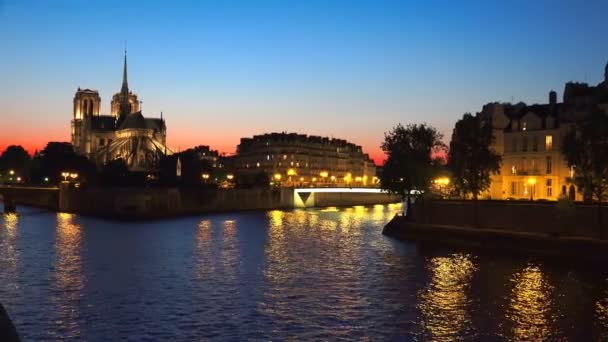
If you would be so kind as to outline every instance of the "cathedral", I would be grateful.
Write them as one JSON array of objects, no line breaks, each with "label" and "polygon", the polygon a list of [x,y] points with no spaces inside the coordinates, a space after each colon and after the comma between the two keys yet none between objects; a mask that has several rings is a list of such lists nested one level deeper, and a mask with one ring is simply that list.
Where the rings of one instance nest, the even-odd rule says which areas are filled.
[{"label": "cathedral", "polygon": [[172,153],[166,146],[166,125],[161,113],[161,118],[144,118],[141,111],[141,105],[136,94],[129,90],[127,78],[127,57],[125,51],[122,85],[121,90],[112,97],[110,115],[101,115],[101,99],[98,91],[78,88],[74,98],[73,117],[71,124],[72,143],[76,152],[86,156],[97,164],[102,165],[114,159],[123,159],[131,171],[147,171],[152,169],[161,157]]}]

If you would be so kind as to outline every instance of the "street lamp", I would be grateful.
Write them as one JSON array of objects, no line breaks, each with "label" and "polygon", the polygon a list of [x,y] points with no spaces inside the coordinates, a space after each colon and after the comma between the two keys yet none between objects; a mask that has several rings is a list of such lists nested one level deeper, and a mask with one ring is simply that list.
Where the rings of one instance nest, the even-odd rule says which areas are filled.
[{"label": "street lamp", "polygon": [[530,178],[528,179],[528,183],[530,186],[530,201],[533,201],[533,196],[534,192],[533,189],[535,188],[536,180],[535,178]]},{"label": "street lamp", "polygon": [[61,175],[64,179],[64,181],[67,181],[67,177],[71,176],[70,175],[70,173],[68,172],[62,172]]},{"label": "street lamp", "polygon": [[274,178],[276,181],[280,181],[282,177],[281,174],[277,173],[275,175],[274,173]]},{"label": "street lamp", "polygon": [[78,179],[78,174],[76,173],[71,173],[70,175],[70,179],[71,177],[74,181],[77,177]]},{"label": "street lamp", "polygon": [[15,174],[15,171],[14,170],[10,170],[9,173],[11,176]]},{"label": "street lamp", "polygon": [[228,174],[227,177],[228,180],[233,180],[234,179],[234,175],[232,174]]},{"label": "street lamp", "polygon": [[203,173],[202,176],[203,179],[206,184],[207,179],[210,177],[209,174],[205,173]]}]

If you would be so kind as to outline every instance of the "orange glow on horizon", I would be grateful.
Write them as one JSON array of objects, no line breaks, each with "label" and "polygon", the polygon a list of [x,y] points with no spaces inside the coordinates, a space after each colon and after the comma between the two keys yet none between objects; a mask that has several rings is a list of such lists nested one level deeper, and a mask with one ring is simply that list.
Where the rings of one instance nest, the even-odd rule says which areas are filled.
[{"label": "orange glow on horizon", "polygon": [[[44,149],[47,143],[51,141],[62,142],[69,142],[71,137],[67,134],[63,136],[39,137],[31,137],[15,133],[10,136],[4,137],[0,140],[0,154],[10,145],[19,145],[25,148],[31,156],[37,151]],[[209,141],[201,142],[195,142],[199,139],[195,137],[190,138],[183,135],[180,140],[168,139],[168,147],[176,152],[185,150],[189,148],[201,145],[209,145],[211,149],[217,149],[220,154],[233,155],[240,140],[233,141],[219,141],[213,142]],[[364,153],[367,153],[377,166],[381,166],[386,157],[384,153],[380,148],[373,149],[363,146]]]}]

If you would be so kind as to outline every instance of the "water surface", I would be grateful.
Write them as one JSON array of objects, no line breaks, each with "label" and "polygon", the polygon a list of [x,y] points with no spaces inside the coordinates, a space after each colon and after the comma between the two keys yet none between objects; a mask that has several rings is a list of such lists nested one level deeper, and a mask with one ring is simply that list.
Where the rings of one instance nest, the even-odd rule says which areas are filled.
[{"label": "water surface", "polygon": [[496,254],[462,251],[400,242],[381,235],[382,226],[401,208],[398,204],[337,209],[250,212],[210,215],[145,223],[121,223],[21,207],[20,216],[6,215],[0,219],[0,301],[7,309],[24,340],[163,340],[328,339],[465,340],[599,340],[608,338],[608,275],[601,267]]}]

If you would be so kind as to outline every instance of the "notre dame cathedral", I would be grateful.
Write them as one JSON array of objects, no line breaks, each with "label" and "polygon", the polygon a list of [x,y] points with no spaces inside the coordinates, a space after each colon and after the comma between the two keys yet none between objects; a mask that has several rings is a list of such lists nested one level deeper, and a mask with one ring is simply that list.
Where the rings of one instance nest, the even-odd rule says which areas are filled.
[{"label": "notre dame cathedral", "polygon": [[71,123],[71,131],[72,143],[76,152],[86,156],[98,164],[102,165],[114,159],[123,159],[131,171],[147,171],[154,167],[161,157],[172,153],[166,146],[166,125],[161,113],[161,118],[143,118],[137,95],[129,90],[127,78],[127,57],[125,51],[122,86],[120,91],[111,98],[111,115],[100,115],[101,101],[98,91],[78,88],[74,98],[73,119]]}]

